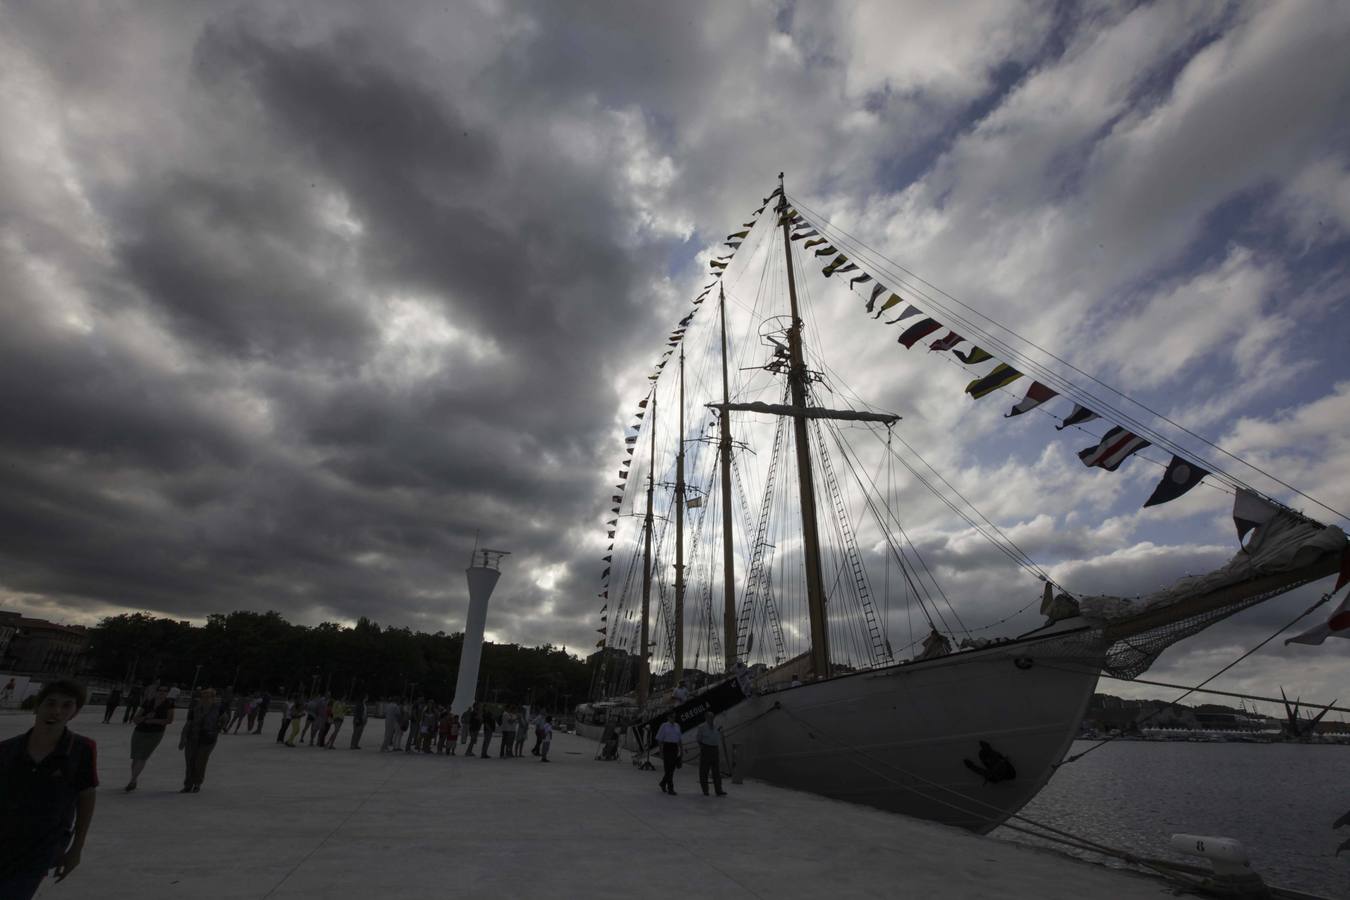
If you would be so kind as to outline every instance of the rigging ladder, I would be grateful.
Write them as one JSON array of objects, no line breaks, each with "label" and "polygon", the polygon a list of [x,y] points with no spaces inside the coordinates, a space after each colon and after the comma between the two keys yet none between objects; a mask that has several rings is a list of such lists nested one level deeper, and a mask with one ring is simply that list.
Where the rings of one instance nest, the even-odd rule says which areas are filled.
[{"label": "rigging ladder", "polygon": [[871,594],[870,584],[865,572],[842,492],[824,441],[820,421],[816,419],[814,423],[819,454],[826,483],[834,508],[843,539],[843,549],[852,573],[869,638],[873,666],[890,662],[889,655]]},{"label": "rigging ladder", "polygon": [[[780,620],[773,609],[767,590],[767,576],[764,570],[764,559],[770,522],[770,512],[783,439],[786,419],[782,417],[777,425],[769,466],[766,477],[764,494],[752,547],[752,555],[746,582],[746,593],[740,605],[738,621],[738,657],[747,658],[751,648],[747,646],[753,613],[760,591],[761,583],[766,584],[765,601],[769,606],[771,629],[776,644],[777,662],[781,662],[786,656]],[[739,467],[737,467],[738,483],[739,479]]]}]

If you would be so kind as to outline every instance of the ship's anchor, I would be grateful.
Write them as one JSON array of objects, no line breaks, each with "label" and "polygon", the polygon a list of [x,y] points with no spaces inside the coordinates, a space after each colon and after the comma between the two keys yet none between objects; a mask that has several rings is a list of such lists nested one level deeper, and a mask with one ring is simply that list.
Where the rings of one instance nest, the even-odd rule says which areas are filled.
[{"label": "ship's anchor", "polygon": [[963,760],[965,766],[972,771],[982,776],[986,784],[1012,780],[1016,778],[1016,770],[1008,757],[993,748],[987,741],[981,740],[979,744],[979,764],[968,758]]}]

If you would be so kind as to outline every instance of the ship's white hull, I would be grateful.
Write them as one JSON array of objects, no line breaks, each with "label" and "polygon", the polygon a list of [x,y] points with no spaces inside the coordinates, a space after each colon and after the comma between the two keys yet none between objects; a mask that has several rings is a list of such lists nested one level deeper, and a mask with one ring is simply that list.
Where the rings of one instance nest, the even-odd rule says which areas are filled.
[{"label": "ship's white hull", "polygon": [[[1092,660],[1038,659],[1037,653],[1055,645],[1053,640],[1026,641],[840,677],[749,698],[720,717],[727,747],[740,774],[767,782],[983,832],[991,830],[1027,803],[1044,785],[1072,743],[1098,679]],[[1014,779],[990,784],[964,764],[966,758],[978,763],[982,739],[1011,761],[1017,773]]]}]

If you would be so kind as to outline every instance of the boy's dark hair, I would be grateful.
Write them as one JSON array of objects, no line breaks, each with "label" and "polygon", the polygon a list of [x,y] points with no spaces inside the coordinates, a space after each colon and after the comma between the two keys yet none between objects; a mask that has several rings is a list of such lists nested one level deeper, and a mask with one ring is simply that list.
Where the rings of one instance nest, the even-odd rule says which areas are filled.
[{"label": "boy's dark hair", "polygon": [[77,710],[83,707],[87,700],[87,693],[85,687],[81,684],[72,680],[58,680],[44,684],[36,696],[35,705],[41,705],[47,697],[54,695],[70,696],[76,700]]}]

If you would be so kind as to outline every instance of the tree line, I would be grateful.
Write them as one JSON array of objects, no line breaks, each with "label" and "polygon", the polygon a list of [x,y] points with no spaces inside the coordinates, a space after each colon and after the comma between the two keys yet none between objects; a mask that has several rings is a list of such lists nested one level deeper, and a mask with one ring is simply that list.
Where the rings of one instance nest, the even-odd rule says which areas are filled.
[{"label": "tree line", "polygon": [[[185,688],[211,686],[243,692],[268,691],[273,694],[322,690],[348,696],[427,696],[447,703],[453,698],[464,635],[415,632],[407,628],[382,627],[363,616],[352,628],[328,622],[311,627],[289,623],[278,612],[237,611],[209,616],[203,626],[137,612],[104,618],[90,633],[89,660],[92,674],[115,681],[148,683],[156,678]],[[586,662],[550,644],[540,647],[485,643],[480,666],[478,698],[496,703],[527,703],[561,711],[584,699],[592,677]]]}]

